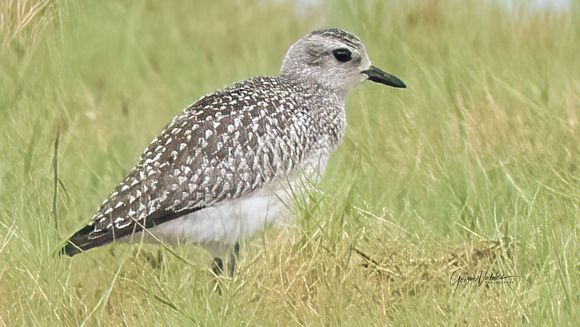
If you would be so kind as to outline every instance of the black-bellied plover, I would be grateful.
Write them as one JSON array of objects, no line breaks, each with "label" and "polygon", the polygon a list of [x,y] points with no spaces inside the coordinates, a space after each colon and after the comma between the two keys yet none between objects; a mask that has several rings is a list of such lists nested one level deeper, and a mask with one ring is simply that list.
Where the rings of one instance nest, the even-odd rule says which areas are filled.
[{"label": "black-bellied plover", "polygon": [[358,37],[341,29],[322,29],[308,34],[291,46],[284,58],[279,77],[257,77],[242,81],[200,99],[185,109],[149,146],[142,155],[139,162],[103,203],[88,225],[76,232],[67,242],[60,252],[71,256],[88,249],[106,244],[144,231],[162,240],[190,241],[204,248],[214,256],[214,270],[219,271],[223,268],[222,258],[233,249],[238,250],[238,240],[250,235],[288,210],[289,189],[307,179],[316,181],[322,175],[331,154],[341,142],[346,129],[345,99],[347,92],[358,84],[368,80],[400,88],[407,87],[401,80],[371,65],[364,46]]}]

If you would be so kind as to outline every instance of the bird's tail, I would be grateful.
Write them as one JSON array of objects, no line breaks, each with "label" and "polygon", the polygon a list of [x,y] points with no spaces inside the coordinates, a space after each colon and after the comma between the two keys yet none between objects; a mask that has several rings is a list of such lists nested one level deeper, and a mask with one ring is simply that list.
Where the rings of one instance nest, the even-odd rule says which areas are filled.
[{"label": "bird's tail", "polygon": [[102,233],[105,235],[95,235],[94,232],[91,236],[90,234],[95,231],[93,226],[88,225],[78,231],[68,239],[65,245],[58,251],[55,254],[60,256],[67,255],[71,257],[79,253],[83,252],[92,248],[100,246],[111,242],[114,240],[107,237],[106,233]]}]

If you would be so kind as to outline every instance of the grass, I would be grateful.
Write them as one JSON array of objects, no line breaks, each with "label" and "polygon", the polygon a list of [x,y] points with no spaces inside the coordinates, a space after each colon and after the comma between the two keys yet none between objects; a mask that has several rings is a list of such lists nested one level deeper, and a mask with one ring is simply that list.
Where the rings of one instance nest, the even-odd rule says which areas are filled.
[{"label": "grass", "polygon": [[[580,320],[579,206],[580,112],[580,4],[565,12],[517,10],[514,14],[491,2],[465,1],[358,2],[345,0],[331,2],[303,16],[295,16],[290,3],[243,0],[194,3],[186,1],[59,1],[11,1],[1,4],[0,107],[0,326],[180,325],[571,325]],[[405,92],[366,83],[348,96],[349,129],[343,144],[333,156],[323,181],[313,192],[296,197],[295,227],[269,228],[244,242],[236,277],[218,279],[222,295],[213,290],[214,280],[209,271],[210,255],[192,246],[175,247],[176,256],[157,246],[118,244],[90,251],[70,259],[51,256],[67,236],[86,223],[101,202],[132,166],[145,146],[181,109],[204,94],[249,76],[276,74],[287,47],[302,35],[320,26],[339,26],[360,35],[374,64],[400,77],[409,87]],[[459,269],[473,277],[483,271],[518,277],[505,284],[449,283],[453,272]]]}]

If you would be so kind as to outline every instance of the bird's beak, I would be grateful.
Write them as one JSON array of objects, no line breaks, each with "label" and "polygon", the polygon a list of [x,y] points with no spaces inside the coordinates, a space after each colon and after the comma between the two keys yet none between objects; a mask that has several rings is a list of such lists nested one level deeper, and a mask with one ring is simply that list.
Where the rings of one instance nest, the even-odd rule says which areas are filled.
[{"label": "bird's beak", "polygon": [[406,85],[398,78],[390,74],[389,74],[374,66],[372,66],[367,70],[361,72],[368,76],[368,80],[379,83],[398,88],[406,88]]}]

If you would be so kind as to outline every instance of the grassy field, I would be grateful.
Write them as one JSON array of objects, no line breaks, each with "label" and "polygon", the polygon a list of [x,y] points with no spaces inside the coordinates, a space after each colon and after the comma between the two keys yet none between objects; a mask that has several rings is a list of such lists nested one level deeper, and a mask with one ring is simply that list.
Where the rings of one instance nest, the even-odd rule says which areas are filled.
[{"label": "grassy field", "polygon": [[[0,326],[90,326],[389,325],[454,325],[458,326],[575,325],[580,321],[580,2],[565,12],[517,10],[512,12],[486,1],[334,1],[299,16],[288,2],[247,0],[225,1],[57,1],[19,0],[0,3],[0,308]],[[295,226],[266,229],[244,243],[235,278],[220,277],[221,295],[213,289],[216,282],[210,271],[211,256],[194,246],[174,247],[175,254],[159,246],[117,244],[89,251],[72,259],[51,256],[68,236],[88,222],[97,207],[135,163],[142,150],[181,109],[208,92],[249,76],[276,74],[288,46],[309,31],[324,26],[344,27],[362,38],[374,64],[400,77],[409,87],[403,91],[368,83],[351,92],[348,99],[348,132],[317,190],[296,198]],[[472,281],[455,285],[458,270],[463,277],[496,274],[515,277],[491,284]]]}]

